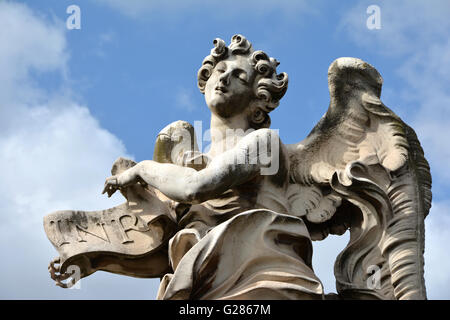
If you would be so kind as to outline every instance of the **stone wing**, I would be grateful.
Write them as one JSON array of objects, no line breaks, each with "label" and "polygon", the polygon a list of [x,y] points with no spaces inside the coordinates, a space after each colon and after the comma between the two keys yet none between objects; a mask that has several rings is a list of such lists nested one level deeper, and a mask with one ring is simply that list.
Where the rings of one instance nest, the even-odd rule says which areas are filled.
[{"label": "stone wing", "polygon": [[337,258],[335,265],[335,273],[338,293],[342,298],[359,299],[426,299],[426,293],[423,275],[424,229],[424,220],[431,206],[431,179],[430,170],[415,132],[380,101],[382,79],[377,70],[365,62],[355,58],[340,58],[332,63],[328,72],[328,78],[331,102],[327,112],[304,141],[288,146],[290,158],[290,201],[293,214],[304,216],[313,240],[321,240],[329,234],[341,234],[350,229],[350,242]]}]

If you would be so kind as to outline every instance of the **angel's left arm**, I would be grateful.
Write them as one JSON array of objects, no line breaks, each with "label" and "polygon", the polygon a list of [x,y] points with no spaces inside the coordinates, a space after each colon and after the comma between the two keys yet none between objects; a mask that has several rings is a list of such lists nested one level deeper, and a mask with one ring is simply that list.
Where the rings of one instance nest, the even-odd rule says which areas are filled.
[{"label": "angel's left arm", "polygon": [[160,163],[150,160],[143,161],[119,175],[110,177],[106,181],[104,191],[111,195],[118,188],[124,187],[142,181],[157,189],[171,199],[178,202],[195,204],[214,198],[230,188],[246,182],[259,175],[262,167],[270,166],[266,159],[262,162],[260,158],[267,155],[260,152],[262,145],[266,145],[279,137],[270,129],[260,129],[249,134],[241,139],[235,147],[215,157],[205,169],[198,171],[194,169],[166,163]]}]

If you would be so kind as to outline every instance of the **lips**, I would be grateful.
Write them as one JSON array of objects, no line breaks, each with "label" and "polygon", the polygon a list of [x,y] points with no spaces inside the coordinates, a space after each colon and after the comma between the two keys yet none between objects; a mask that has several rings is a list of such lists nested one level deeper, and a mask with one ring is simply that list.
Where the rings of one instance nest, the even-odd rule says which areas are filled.
[{"label": "lips", "polygon": [[215,87],[215,90],[220,92],[225,93],[228,91],[226,87],[218,85],[218,86]]}]

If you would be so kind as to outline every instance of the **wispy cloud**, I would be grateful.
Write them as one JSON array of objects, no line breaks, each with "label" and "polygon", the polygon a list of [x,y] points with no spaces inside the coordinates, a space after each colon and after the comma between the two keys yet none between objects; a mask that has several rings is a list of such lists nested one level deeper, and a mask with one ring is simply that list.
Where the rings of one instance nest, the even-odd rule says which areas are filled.
[{"label": "wispy cloud", "polygon": [[[436,43],[437,39],[447,39],[450,26],[450,20],[447,18],[450,13],[450,5],[448,1],[444,0],[431,0],[427,2],[419,0],[399,0],[395,1],[383,0],[374,1],[370,0],[362,0],[354,7],[347,11],[340,21],[339,28],[347,33],[346,36],[354,40],[358,45],[363,46],[369,50],[386,55],[415,54],[419,48],[425,49],[431,44]],[[381,29],[368,30],[366,22],[369,16],[366,11],[369,6],[375,4],[380,7],[381,19]]]},{"label": "wispy cloud", "polygon": [[364,1],[348,13],[342,21],[343,28],[354,41],[368,50],[372,50],[386,56],[402,59],[396,71],[398,76],[403,82],[402,90],[397,94],[409,111],[414,108],[415,112],[405,112],[405,120],[414,126],[424,147],[427,156],[430,160],[437,177],[447,180],[450,176],[450,171],[447,164],[450,160],[450,134],[447,129],[450,122],[450,21],[450,3],[446,1],[435,0],[430,2],[401,0],[403,1],[381,1],[382,26],[381,30],[368,30],[362,20],[366,18],[364,7],[371,1]]},{"label": "wispy cloud", "polygon": [[176,94],[176,99],[175,103],[177,107],[182,108],[189,111],[194,111],[197,107],[195,102],[193,93],[189,90],[185,88],[179,88]]},{"label": "wispy cloud", "polygon": [[107,54],[107,49],[111,44],[115,44],[117,40],[117,38],[116,33],[115,33],[111,31],[107,32],[103,32],[98,35],[98,40],[95,47],[93,49],[94,54],[98,56],[99,57],[104,58]]},{"label": "wispy cloud", "polygon": [[448,245],[450,242],[450,201],[433,202],[433,209],[429,216],[425,222],[426,226],[425,261],[425,275],[428,297],[430,299],[450,299],[449,284],[450,286],[450,260],[448,257]]},{"label": "wispy cloud", "polygon": [[[68,292],[54,286],[46,269],[47,264],[57,253],[46,238],[42,226],[43,216],[55,210],[70,209],[92,210],[111,207],[123,201],[119,197],[109,200],[100,194],[104,180],[110,174],[109,169],[116,158],[127,154],[123,144],[118,138],[100,126],[87,107],[79,103],[72,97],[67,79],[68,59],[65,30],[62,22],[49,22],[31,11],[26,5],[9,2],[0,2],[0,80],[0,165],[2,172],[0,187],[0,247],[6,258],[0,265],[1,284],[0,293],[1,299],[62,298],[68,295],[72,298],[89,296],[89,290],[80,295],[73,291]],[[51,72],[59,74],[63,85],[51,92],[35,80],[36,73],[43,74]],[[103,278],[103,282],[111,280],[112,276]]]}]

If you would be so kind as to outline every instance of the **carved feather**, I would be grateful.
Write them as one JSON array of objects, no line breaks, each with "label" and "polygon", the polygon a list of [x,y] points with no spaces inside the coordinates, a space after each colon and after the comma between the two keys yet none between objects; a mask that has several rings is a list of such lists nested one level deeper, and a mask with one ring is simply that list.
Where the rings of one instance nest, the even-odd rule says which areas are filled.
[{"label": "carved feather", "polygon": [[[339,58],[330,65],[328,76],[331,103],[327,112],[304,141],[287,147],[290,155],[290,179],[302,187],[297,191],[305,195],[297,196],[291,192],[290,199],[296,199],[297,203],[291,202],[292,208],[301,207],[299,200],[303,198],[303,207],[311,201],[308,192],[315,190],[314,209],[304,212],[313,239],[322,239],[335,230],[342,234],[342,226],[350,227],[351,241],[336,260],[335,271],[339,295],[346,298],[417,299],[426,298],[423,276],[424,220],[431,206],[431,177],[429,167],[415,132],[380,101],[382,79],[377,70],[362,60],[354,58]],[[367,288],[368,276],[366,269],[374,266],[380,267],[382,285],[376,288]],[[331,187],[334,197],[340,198],[334,204],[335,214],[324,215],[324,209],[317,210],[330,194],[321,192]]]}]

